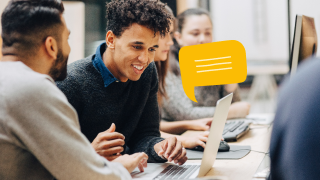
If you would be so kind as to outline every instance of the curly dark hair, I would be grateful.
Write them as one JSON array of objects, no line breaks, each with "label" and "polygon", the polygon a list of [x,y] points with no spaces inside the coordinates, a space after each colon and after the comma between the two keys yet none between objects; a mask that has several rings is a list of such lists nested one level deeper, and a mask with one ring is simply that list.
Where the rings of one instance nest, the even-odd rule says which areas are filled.
[{"label": "curly dark hair", "polygon": [[115,36],[120,37],[124,31],[130,27],[134,23],[144,26],[154,31],[155,34],[159,32],[161,36],[165,36],[165,35],[170,29],[170,20],[173,18],[171,14],[167,12],[165,8],[165,4],[158,3],[158,0],[113,0],[106,5],[107,31],[111,30],[115,35]]}]

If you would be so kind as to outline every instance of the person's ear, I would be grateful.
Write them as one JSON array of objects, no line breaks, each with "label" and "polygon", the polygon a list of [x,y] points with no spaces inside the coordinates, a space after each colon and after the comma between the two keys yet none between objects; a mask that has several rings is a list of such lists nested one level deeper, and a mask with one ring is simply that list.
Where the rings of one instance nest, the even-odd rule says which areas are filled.
[{"label": "person's ear", "polygon": [[177,31],[174,32],[174,37],[177,42],[180,46],[182,46],[181,35],[181,33]]},{"label": "person's ear", "polygon": [[56,59],[57,59],[58,50],[58,46],[57,41],[52,37],[50,36],[46,38],[45,43],[45,49],[49,57],[50,57],[55,60]]},{"label": "person's ear", "polygon": [[113,49],[115,48],[115,41],[116,37],[114,33],[113,32],[109,30],[106,35],[106,44],[108,48]]}]

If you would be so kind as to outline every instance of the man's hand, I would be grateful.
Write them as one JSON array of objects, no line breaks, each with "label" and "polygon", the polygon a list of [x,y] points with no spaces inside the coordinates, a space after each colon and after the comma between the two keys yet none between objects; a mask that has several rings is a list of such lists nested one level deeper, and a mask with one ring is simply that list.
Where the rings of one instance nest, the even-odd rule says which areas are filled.
[{"label": "man's hand", "polygon": [[187,130],[205,131],[208,131],[210,129],[211,123],[213,119],[214,118],[202,118],[204,119],[190,120],[184,122],[187,124]]},{"label": "man's hand", "polygon": [[148,157],[145,153],[141,152],[143,153],[137,153],[130,155],[124,155],[120,156],[112,161],[114,162],[118,162],[122,164],[128,171],[130,174],[138,165],[140,172],[144,172],[144,168],[148,167],[147,166],[147,163]]},{"label": "man's hand", "polygon": [[176,137],[170,137],[154,145],[154,149],[157,154],[162,157],[166,158],[169,162],[174,161],[174,163],[181,165],[185,163],[187,161],[186,152],[186,151],[182,145],[183,144],[179,141],[178,141]]},{"label": "man's hand", "polygon": [[109,129],[103,132],[99,133],[92,143],[91,144],[95,150],[98,154],[104,157],[108,160],[111,161],[119,157],[121,152],[125,149],[123,147],[125,143],[124,142],[125,137],[121,134],[117,132],[115,132],[115,124],[113,123]]},{"label": "man's hand", "polygon": [[236,102],[232,104],[231,103],[228,114],[228,119],[237,118],[242,118],[246,117],[249,113],[250,109],[250,104],[247,102]]}]

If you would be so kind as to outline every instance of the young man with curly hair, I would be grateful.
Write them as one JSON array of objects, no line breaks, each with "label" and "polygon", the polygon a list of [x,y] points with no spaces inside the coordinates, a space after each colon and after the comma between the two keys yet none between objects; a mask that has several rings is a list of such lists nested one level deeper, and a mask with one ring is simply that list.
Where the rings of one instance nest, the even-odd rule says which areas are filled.
[{"label": "young man with curly hair", "polygon": [[107,4],[107,26],[106,43],[101,44],[97,49],[96,54],[75,62],[68,66],[68,77],[63,81],[57,83],[59,88],[65,93],[69,101],[77,111],[79,117],[81,129],[91,143],[97,153],[109,160],[113,160],[119,157],[121,153],[126,153],[145,152],[149,157],[148,162],[160,162],[171,161],[178,164],[184,164],[187,159],[186,152],[181,143],[175,137],[164,139],[160,137],[159,126],[159,111],[157,101],[158,82],[156,68],[153,62],[158,43],[159,37],[164,35],[169,31],[171,16],[165,9],[164,5],[155,0],[115,0]]}]

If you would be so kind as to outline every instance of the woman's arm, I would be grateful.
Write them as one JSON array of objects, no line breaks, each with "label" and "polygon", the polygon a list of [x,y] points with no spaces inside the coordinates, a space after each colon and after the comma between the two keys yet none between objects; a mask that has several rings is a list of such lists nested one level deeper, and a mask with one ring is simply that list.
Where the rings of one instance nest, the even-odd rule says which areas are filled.
[{"label": "woman's arm", "polygon": [[209,130],[211,124],[212,118],[203,118],[205,119],[192,120],[176,121],[172,122],[162,121],[160,123],[160,130],[165,132],[167,133],[176,134],[180,134],[186,131],[187,130],[193,130],[204,131]]}]

